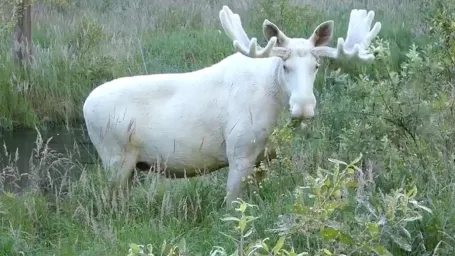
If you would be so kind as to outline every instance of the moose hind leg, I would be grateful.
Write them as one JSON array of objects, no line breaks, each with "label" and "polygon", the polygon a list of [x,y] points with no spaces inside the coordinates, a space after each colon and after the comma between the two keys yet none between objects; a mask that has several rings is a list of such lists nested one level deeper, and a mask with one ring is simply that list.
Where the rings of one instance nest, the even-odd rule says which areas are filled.
[{"label": "moose hind leg", "polygon": [[105,168],[110,171],[109,184],[109,191],[113,193],[113,200],[116,196],[116,192],[125,190],[125,188],[128,192],[132,184],[132,176],[137,160],[137,155],[133,152],[124,152],[123,154],[119,154],[115,156],[111,157],[109,162],[105,164]]}]

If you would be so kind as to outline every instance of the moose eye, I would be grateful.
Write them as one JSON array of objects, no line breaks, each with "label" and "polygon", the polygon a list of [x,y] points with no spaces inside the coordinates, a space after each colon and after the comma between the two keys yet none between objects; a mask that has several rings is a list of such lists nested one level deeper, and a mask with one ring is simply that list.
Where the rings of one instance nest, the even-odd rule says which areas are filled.
[{"label": "moose eye", "polygon": [[287,72],[289,70],[287,66],[288,65],[283,65],[284,72],[285,70]]}]

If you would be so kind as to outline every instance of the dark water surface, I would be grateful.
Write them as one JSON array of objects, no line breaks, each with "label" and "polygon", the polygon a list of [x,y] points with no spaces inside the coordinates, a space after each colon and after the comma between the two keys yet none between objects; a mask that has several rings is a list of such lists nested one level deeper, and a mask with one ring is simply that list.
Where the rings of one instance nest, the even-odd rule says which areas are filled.
[{"label": "dark water surface", "polygon": [[[42,175],[47,174],[55,178],[64,175],[68,175],[72,178],[77,178],[85,166],[97,163],[96,153],[91,143],[83,126],[68,129],[64,128],[56,128],[49,130],[39,130],[39,133],[35,129],[25,129],[10,131],[0,131],[0,192],[6,191],[15,192],[25,191],[30,184],[30,180],[27,174],[33,171],[38,172]],[[39,134],[40,132],[43,143],[39,143]],[[44,147],[47,142],[48,148]],[[51,151],[53,153],[45,153]]]}]

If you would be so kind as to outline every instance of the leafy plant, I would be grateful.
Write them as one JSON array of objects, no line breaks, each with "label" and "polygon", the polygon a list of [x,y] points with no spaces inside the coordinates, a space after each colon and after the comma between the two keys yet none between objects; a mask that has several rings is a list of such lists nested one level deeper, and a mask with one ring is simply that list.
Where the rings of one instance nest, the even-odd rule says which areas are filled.
[{"label": "leafy plant", "polygon": [[[171,256],[182,255],[180,254],[179,253],[179,246],[177,245],[173,245],[169,244],[165,241],[163,241],[163,243],[159,252],[154,252],[154,248],[152,244],[147,244],[146,246],[133,243],[129,244],[128,256],[158,256],[156,255],[165,256]],[[183,246],[184,244],[184,240],[182,240],[183,242]]]},{"label": "leafy plant", "polygon": [[[320,245],[321,249],[316,251],[314,255],[392,255],[384,245],[384,240],[390,239],[406,251],[411,251],[411,234],[406,228],[408,223],[422,219],[421,211],[432,213],[432,211],[421,203],[415,200],[417,190],[415,186],[408,191],[402,188],[389,194],[375,193],[362,177],[363,171],[355,165],[361,160],[361,155],[349,164],[335,159],[329,159],[335,166],[329,170],[318,168],[316,177],[308,175],[306,179],[307,185],[297,188],[295,195],[294,209],[292,213],[280,216],[277,228],[273,230],[281,235],[291,236],[296,235],[303,235],[315,241]],[[341,170],[340,166],[345,166]]]}]

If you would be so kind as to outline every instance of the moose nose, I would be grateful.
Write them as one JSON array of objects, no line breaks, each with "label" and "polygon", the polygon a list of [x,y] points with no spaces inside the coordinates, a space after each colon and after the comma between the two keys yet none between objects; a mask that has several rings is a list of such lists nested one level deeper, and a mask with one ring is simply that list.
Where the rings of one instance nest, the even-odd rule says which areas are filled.
[{"label": "moose nose", "polygon": [[305,120],[313,118],[315,114],[315,105],[313,104],[306,104],[308,105],[300,106],[296,105],[292,106],[290,110],[292,119],[301,119]]},{"label": "moose nose", "polygon": [[310,119],[314,117],[315,115],[316,104],[316,100],[314,96],[312,97],[310,97],[304,102],[303,107],[302,115],[304,119]]},{"label": "moose nose", "polygon": [[302,115],[303,119],[309,119],[313,118],[315,114],[315,110],[314,105],[308,105],[303,108]]}]

